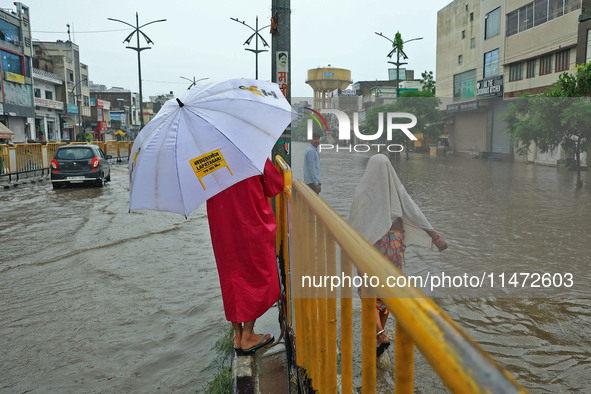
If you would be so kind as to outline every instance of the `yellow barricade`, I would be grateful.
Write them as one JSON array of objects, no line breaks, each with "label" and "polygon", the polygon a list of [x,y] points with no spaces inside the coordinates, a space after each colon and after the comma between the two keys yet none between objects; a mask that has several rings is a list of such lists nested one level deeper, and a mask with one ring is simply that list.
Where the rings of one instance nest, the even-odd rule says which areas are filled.
[{"label": "yellow barricade", "polygon": [[0,146],[0,174],[7,174],[11,172],[10,169],[9,150],[9,146],[4,144],[3,144],[1,145]]},{"label": "yellow barricade", "polygon": [[58,142],[60,143],[48,143],[46,144],[47,152],[47,157],[50,162],[53,158],[58,147],[61,146],[66,145],[66,143],[62,142]]},{"label": "yellow barricade", "polygon": [[341,393],[353,393],[353,369],[354,351],[361,351],[361,371],[362,392],[372,393],[376,392],[376,295],[384,302],[396,319],[394,377],[396,393],[413,393],[414,345],[419,350],[451,391],[469,393],[483,392],[512,393],[525,392],[524,388],[463,331],[438,307],[418,289],[413,287],[377,287],[374,294],[362,288],[361,311],[354,312],[361,315],[361,343],[354,343],[353,303],[352,297],[357,295],[351,284],[333,290],[328,287],[303,286],[302,279],[307,276],[325,277],[354,277],[353,266],[370,276],[383,278],[403,275],[396,268],[301,180],[296,180],[291,188],[291,172],[283,160],[277,156],[276,166],[285,178],[286,189],[275,199],[276,207],[278,252],[282,261],[280,265],[286,305],[284,317],[287,327],[286,347],[292,344],[295,335],[295,362],[310,388],[321,393],[337,393],[337,347],[340,343]]},{"label": "yellow barricade", "polygon": [[28,171],[35,170],[39,170],[43,168],[42,144],[18,144],[15,146],[16,160],[16,172]]}]

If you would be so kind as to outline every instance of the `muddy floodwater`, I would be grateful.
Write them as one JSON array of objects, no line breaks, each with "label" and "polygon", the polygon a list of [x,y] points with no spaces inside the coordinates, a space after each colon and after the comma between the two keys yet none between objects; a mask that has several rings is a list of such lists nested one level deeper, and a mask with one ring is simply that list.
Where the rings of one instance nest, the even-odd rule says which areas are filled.
[{"label": "muddy floodwater", "polygon": [[[128,213],[127,166],[114,163],[112,181],[103,188],[73,188],[54,191],[48,181],[0,191],[0,393],[41,392],[199,392],[216,371],[206,368],[215,358],[211,348],[222,328],[226,327],[204,205],[185,218],[176,214],[150,211]],[[583,190],[575,189],[575,173],[566,169],[502,162],[413,154],[394,163],[402,182],[438,232],[447,240],[450,249],[442,253],[408,248],[406,274],[424,275],[431,271],[459,274],[531,272],[561,274],[571,272],[576,286],[556,293],[543,288],[510,293],[485,290],[465,294],[461,290],[439,294],[434,301],[519,381],[533,392],[591,392],[591,297],[588,290],[591,278],[591,176],[585,171]],[[322,152],[323,189],[321,195],[342,217],[348,217],[353,192],[363,172],[369,155],[344,152]],[[439,392],[445,389],[418,356],[415,387],[421,392]],[[302,178],[302,159],[307,143],[293,143],[292,165],[295,178]],[[381,372],[378,384],[380,388],[390,387],[392,374]]]}]

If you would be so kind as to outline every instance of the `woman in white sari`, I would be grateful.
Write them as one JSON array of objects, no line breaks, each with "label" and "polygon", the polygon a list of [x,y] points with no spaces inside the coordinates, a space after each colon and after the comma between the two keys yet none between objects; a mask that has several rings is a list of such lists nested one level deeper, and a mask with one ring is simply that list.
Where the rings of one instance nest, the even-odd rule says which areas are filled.
[{"label": "woman in white sari", "polygon": [[[432,248],[434,244],[440,252],[447,248],[447,244],[433,228],[419,208],[409,195],[397,175],[388,157],[382,154],[378,154],[371,157],[367,164],[366,170],[354,194],[349,221],[352,226],[383,254],[401,271],[404,264],[404,252],[407,244]],[[378,357],[389,347],[390,342],[384,330],[389,313],[384,304],[378,298],[376,316],[377,346],[376,352]]]}]

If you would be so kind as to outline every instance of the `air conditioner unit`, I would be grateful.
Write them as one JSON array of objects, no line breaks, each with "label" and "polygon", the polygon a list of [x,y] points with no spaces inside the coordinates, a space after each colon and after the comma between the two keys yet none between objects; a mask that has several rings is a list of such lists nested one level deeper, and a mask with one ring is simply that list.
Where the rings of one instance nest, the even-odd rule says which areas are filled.
[{"label": "air conditioner unit", "polygon": [[17,46],[20,46],[21,44],[19,40],[13,40],[13,44]]}]

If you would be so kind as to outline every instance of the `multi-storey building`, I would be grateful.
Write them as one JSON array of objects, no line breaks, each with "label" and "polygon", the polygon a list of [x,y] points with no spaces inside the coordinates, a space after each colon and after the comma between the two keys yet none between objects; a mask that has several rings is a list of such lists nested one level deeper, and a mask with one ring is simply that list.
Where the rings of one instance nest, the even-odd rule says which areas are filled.
[{"label": "multi-storey building", "polygon": [[110,102],[110,128],[115,131],[120,130],[124,133],[128,134],[130,138],[134,138],[139,131],[140,127],[139,94],[131,92],[132,91],[119,87],[114,87],[108,88],[104,85],[95,84],[91,84],[91,97],[103,100]]},{"label": "multi-storey building", "polygon": [[0,109],[0,122],[12,131],[12,141],[16,143],[26,142],[37,138],[34,125],[35,119],[35,113],[33,95],[33,81],[31,69],[32,48],[30,20],[28,7],[19,2],[15,2],[16,10],[8,9],[0,9]]},{"label": "multi-storey building", "polygon": [[[582,0],[455,0],[439,11],[437,27],[436,94],[446,105],[450,145],[456,152],[487,157],[512,156],[513,149],[503,116],[507,112],[509,102],[523,93],[539,93],[548,90],[563,72],[572,72],[576,63],[579,23],[582,16]],[[529,159],[546,163],[555,163],[560,157],[560,151],[545,155],[538,154]]]},{"label": "multi-storey building", "polygon": [[65,102],[65,112],[62,118],[61,130],[63,138],[69,140],[75,140],[77,135],[83,131],[93,131],[87,123],[91,113],[88,66],[80,62],[79,46],[70,41],[49,42],[34,41],[35,67],[41,70],[45,70],[45,66],[51,61],[53,72],[65,81],[64,88],[56,92],[56,100]]},{"label": "multi-storey building", "polygon": [[34,90],[35,116],[35,132],[38,140],[50,142],[58,142],[62,140],[60,125],[60,118],[64,108],[64,102],[56,100],[57,94],[63,87],[63,80],[57,75],[50,72],[33,68]]}]

